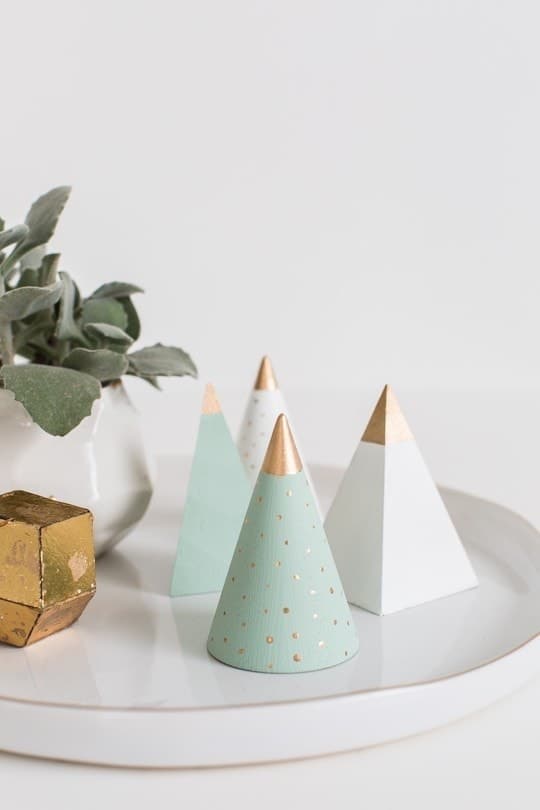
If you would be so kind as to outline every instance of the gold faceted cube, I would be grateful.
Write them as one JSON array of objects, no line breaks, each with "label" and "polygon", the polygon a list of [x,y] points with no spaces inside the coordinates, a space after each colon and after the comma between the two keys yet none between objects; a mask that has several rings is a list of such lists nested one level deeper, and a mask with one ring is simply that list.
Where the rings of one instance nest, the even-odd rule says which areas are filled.
[{"label": "gold faceted cube", "polygon": [[22,491],[16,491],[0,495],[0,641],[20,647],[33,643],[72,624],[81,614],[95,592],[95,565],[92,524],[94,518],[89,510]]}]

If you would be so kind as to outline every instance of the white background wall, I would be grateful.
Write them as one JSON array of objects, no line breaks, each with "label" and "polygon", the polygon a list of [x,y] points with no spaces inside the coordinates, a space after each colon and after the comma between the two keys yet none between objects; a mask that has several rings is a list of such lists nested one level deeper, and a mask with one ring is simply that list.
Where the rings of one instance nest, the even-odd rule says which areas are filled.
[{"label": "white background wall", "polygon": [[[10,221],[20,219],[35,196],[57,183],[72,183],[75,189],[53,245],[87,291],[112,278],[139,282],[148,292],[140,301],[147,340],[182,344],[222,390],[241,390],[250,383],[260,354],[270,352],[285,388],[327,391],[367,389],[372,400],[386,380],[400,388],[539,388],[540,154],[540,13],[537,3],[518,0],[384,0],[374,3],[351,0],[203,0],[198,2],[35,0],[2,4],[0,213]],[[176,403],[189,382],[168,384]],[[143,392],[140,401],[162,409],[153,392]]]}]

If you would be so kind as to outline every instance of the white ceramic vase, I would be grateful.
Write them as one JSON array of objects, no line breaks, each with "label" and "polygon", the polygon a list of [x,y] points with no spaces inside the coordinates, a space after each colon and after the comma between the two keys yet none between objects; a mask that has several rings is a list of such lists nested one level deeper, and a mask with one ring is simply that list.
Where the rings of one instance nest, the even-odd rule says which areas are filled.
[{"label": "white ceramic vase", "polygon": [[100,399],[94,403],[91,414],[65,437],[53,437],[36,425],[22,405],[16,401],[10,392],[0,389],[0,445],[1,449],[0,478],[0,492],[23,489],[88,508],[94,514],[94,532],[96,556],[116,545],[143,516],[152,497],[152,477],[146,454],[138,415],[121,382],[104,387]]}]

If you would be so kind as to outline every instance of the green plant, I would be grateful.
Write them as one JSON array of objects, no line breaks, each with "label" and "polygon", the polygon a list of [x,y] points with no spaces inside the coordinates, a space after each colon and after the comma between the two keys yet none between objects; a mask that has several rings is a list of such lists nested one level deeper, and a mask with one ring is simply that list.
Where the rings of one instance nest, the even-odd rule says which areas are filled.
[{"label": "green plant", "polygon": [[[101,388],[126,374],[141,378],[157,388],[159,376],[197,376],[197,370],[189,355],[179,348],[159,344],[133,351],[132,347],[140,334],[140,322],[131,296],[144,291],[131,283],[114,282],[102,285],[87,298],[82,297],[77,286],[68,273],[58,272],[59,254],[46,254],[45,246],[51,237],[70,193],[70,187],[58,187],[46,193],[32,205],[24,224],[5,229],[0,219],[0,385],[11,392],[24,406],[34,421],[50,434],[64,436],[90,413],[93,402],[100,397]],[[15,364],[16,355],[26,361]]]}]

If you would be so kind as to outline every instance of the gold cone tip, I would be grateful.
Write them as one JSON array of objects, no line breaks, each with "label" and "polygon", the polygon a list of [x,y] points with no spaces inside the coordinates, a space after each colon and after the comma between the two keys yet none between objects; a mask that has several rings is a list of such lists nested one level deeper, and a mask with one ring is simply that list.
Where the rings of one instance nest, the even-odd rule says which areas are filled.
[{"label": "gold cone tip", "polygon": [[202,405],[202,414],[207,415],[217,414],[221,413],[221,408],[214,386],[210,383],[205,386],[205,388]]},{"label": "gold cone tip", "polygon": [[414,437],[406,421],[394,392],[390,386],[386,385],[382,392],[362,437],[362,441],[384,445],[405,441],[413,440]]},{"label": "gold cone tip", "polygon": [[254,386],[254,390],[275,390],[279,388],[270,359],[266,354],[262,359],[260,365]]},{"label": "gold cone tip", "polygon": [[264,473],[280,476],[295,474],[301,471],[303,467],[289,424],[287,418],[284,414],[280,414],[275,424],[262,467]]}]

